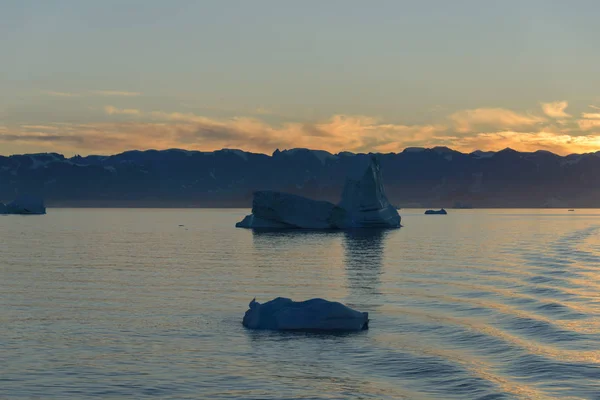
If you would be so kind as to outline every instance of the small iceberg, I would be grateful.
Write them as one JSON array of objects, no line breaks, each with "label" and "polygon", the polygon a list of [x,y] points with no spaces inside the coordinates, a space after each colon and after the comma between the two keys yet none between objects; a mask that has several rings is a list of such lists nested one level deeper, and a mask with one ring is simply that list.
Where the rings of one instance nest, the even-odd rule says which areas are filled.
[{"label": "small iceberg", "polygon": [[279,297],[260,305],[254,298],[250,303],[242,322],[243,326],[250,329],[269,330],[312,331],[359,331],[368,329],[368,313],[354,310],[338,302],[333,302],[318,298],[297,302],[287,298]]},{"label": "small iceberg", "polygon": [[425,213],[427,215],[446,215],[447,213],[447,211],[443,208],[439,210],[426,210]]},{"label": "small iceberg", "polygon": [[252,213],[235,225],[240,228],[263,229],[320,229],[324,230],[333,229],[372,228],[400,228],[401,219],[395,207],[390,204],[386,196],[382,180],[380,166],[378,160],[372,155],[370,164],[360,180],[348,179],[345,184],[341,201],[336,205],[326,201],[319,201],[292,194],[272,191],[259,191],[254,193],[252,208]]},{"label": "small iceberg", "polygon": [[13,201],[5,205],[0,202],[0,214],[7,214],[30,215],[41,215],[46,214],[46,208],[42,199],[34,196],[22,195]]}]

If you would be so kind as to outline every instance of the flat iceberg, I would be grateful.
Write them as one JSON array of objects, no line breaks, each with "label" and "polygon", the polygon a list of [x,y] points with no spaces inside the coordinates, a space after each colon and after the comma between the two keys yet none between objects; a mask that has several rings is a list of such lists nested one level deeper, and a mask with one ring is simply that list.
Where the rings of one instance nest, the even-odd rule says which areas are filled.
[{"label": "flat iceberg", "polygon": [[446,215],[447,213],[447,211],[443,208],[439,210],[426,210],[425,213],[427,215]]},{"label": "flat iceberg", "polygon": [[395,207],[390,204],[386,196],[382,180],[380,166],[378,160],[373,156],[367,169],[360,180],[348,179],[345,184],[340,203],[336,205],[325,201],[318,201],[299,196],[286,193],[271,191],[259,191],[254,193],[252,209],[252,213],[236,224],[236,227],[258,229],[341,229],[364,228],[399,228],[401,219]]},{"label": "flat iceberg", "polygon": [[333,302],[318,298],[297,302],[287,298],[278,297],[268,302],[261,304],[254,299],[250,303],[242,322],[243,326],[250,329],[271,330],[329,331],[358,331],[368,329],[368,313],[354,310],[338,302]]},{"label": "flat iceberg", "polygon": [[46,208],[42,199],[34,196],[23,195],[6,205],[0,205],[0,214],[10,214],[33,215],[37,215],[46,214]]},{"label": "flat iceberg", "polygon": [[335,205],[325,201],[321,201],[311,200],[304,197],[290,194],[272,191],[260,191],[254,193],[252,213],[236,225],[237,227],[258,228],[294,228],[317,229],[330,229],[332,224],[331,217],[334,213]]}]

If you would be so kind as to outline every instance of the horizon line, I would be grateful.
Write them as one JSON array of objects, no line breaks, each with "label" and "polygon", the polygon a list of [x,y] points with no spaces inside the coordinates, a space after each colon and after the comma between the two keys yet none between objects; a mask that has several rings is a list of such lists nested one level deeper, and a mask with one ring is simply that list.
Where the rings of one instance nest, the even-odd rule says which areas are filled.
[{"label": "horizon line", "polygon": [[342,151],[335,153],[324,150],[301,147],[285,149],[281,150],[277,148],[270,154],[259,152],[254,152],[241,149],[224,147],[224,148],[207,151],[197,150],[190,150],[182,148],[175,148],[159,149],[155,148],[145,149],[131,149],[112,154],[93,154],[81,155],[76,153],[69,158],[62,153],[56,152],[18,153],[7,155],[0,154],[0,157],[28,156],[54,154],[59,155],[67,159],[78,157],[110,157],[120,155],[127,153],[133,153],[177,151],[191,153],[214,153],[224,151],[237,151],[249,154],[265,155],[272,158],[276,153],[280,153],[301,150],[326,153],[332,156],[338,156],[343,154],[360,155],[367,155],[371,154],[384,155],[396,155],[405,153],[436,150],[443,150],[466,155],[470,155],[478,153],[492,153],[494,154],[502,152],[511,151],[523,154],[548,153],[563,158],[577,155],[577,156],[600,153],[600,150],[594,152],[580,153],[572,153],[565,155],[561,155],[545,149],[540,149],[533,151],[519,151],[509,147],[499,150],[482,150],[478,149],[470,152],[462,152],[446,146],[422,147],[416,146],[405,147],[401,152],[362,152]]}]

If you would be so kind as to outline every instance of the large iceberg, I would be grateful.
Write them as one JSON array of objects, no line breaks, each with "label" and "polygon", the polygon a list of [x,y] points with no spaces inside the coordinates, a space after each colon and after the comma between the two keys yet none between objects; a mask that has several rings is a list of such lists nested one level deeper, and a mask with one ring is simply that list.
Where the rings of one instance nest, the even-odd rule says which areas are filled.
[{"label": "large iceberg", "polygon": [[363,228],[399,228],[401,219],[395,207],[390,204],[386,196],[382,180],[380,166],[378,160],[373,156],[367,169],[360,180],[348,179],[345,184],[340,203],[336,205],[325,201],[318,201],[295,195],[280,192],[268,191],[259,191],[254,193],[252,213],[236,224],[236,227],[259,229],[340,229]]},{"label": "large iceberg", "polygon": [[5,205],[0,202],[0,214],[12,214],[33,215],[46,214],[46,208],[44,204],[43,200],[37,197],[28,195],[22,195],[13,201]]},{"label": "large iceberg", "polygon": [[250,303],[242,322],[243,326],[250,329],[275,330],[326,331],[358,331],[368,329],[368,313],[354,310],[338,302],[333,302],[318,298],[297,302],[287,298],[278,297],[268,302],[261,304],[254,299]]}]

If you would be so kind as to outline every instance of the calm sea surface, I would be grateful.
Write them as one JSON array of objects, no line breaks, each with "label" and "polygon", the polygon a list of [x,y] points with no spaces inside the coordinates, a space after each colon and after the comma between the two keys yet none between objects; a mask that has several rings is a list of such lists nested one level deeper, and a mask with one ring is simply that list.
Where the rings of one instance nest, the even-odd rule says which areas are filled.
[{"label": "calm sea surface", "polygon": [[[447,216],[424,216],[421,210],[400,210],[404,227],[398,230],[327,233],[258,233],[233,227],[248,210],[49,209],[46,216],[0,216],[0,399],[102,398],[241,399],[401,399],[600,398],[600,210],[450,210]],[[242,328],[241,320],[253,296],[260,302],[282,295],[297,300],[319,297],[340,301],[371,315],[370,330],[361,333],[329,335],[255,332]]]}]

